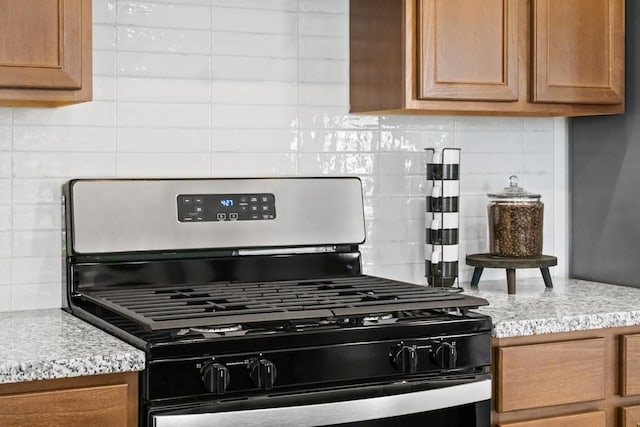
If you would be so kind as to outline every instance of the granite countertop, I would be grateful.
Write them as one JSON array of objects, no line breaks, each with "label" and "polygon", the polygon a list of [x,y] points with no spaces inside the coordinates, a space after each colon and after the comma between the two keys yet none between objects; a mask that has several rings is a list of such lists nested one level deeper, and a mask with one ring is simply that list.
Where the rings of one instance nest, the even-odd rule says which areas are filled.
[{"label": "granite countertop", "polygon": [[58,309],[0,313],[0,383],[11,383],[16,382],[143,370],[145,366],[145,353],[94,327],[78,318]]},{"label": "granite countertop", "polygon": [[553,278],[553,289],[546,289],[541,278],[518,279],[516,295],[508,295],[506,281],[481,281],[476,289],[470,288],[468,284],[463,284],[465,293],[487,299],[491,305],[474,310],[491,316],[494,323],[492,335],[497,338],[502,338],[543,334],[640,325],[640,289],[573,279],[565,279]]}]

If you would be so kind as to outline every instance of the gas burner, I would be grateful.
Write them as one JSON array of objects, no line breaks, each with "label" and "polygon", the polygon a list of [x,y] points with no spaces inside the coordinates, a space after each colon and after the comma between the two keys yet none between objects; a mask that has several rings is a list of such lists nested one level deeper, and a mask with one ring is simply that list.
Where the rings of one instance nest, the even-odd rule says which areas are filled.
[{"label": "gas burner", "polygon": [[391,313],[381,313],[379,314],[374,314],[368,315],[362,318],[362,324],[366,326],[368,325],[387,324],[396,322],[397,318]]},{"label": "gas burner", "polygon": [[206,338],[212,337],[231,336],[239,336],[244,335],[249,331],[243,330],[242,325],[225,325],[206,327],[191,327],[187,329],[181,329],[176,335],[186,335],[192,333],[203,335]]}]

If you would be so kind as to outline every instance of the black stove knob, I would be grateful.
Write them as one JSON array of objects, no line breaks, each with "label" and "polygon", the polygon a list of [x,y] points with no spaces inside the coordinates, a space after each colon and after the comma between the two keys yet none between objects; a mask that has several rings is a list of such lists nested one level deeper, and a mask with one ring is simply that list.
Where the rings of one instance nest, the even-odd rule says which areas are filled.
[{"label": "black stove knob", "polygon": [[265,390],[269,390],[273,388],[277,375],[277,371],[276,367],[273,363],[266,359],[261,358],[253,362],[249,367],[250,373],[250,377],[253,383],[258,387]]},{"label": "black stove knob", "polygon": [[212,393],[219,394],[219,395],[224,394],[231,378],[227,367],[218,363],[210,363],[201,368],[202,378],[206,390]]},{"label": "black stove knob", "polygon": [[390,355],[390,362],[393,367],[400,372],[412,374],[417,372],[418,364],[418,353],[416,347],[400,344],[391,350]]},{"label": "black stove knob", "polygon": [[457,348],[455,342],[439,342],[435,344],[432,354],[433,359],[437,365],[442,369],[455,369],[457,364]]}]

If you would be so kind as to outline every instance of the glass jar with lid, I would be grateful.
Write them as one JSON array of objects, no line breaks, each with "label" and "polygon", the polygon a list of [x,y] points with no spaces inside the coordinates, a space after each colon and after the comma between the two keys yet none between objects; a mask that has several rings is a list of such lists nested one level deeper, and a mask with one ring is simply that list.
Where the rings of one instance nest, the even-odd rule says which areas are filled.
[{"label": "glass jar with lid", "polygon": [[518,185],[518,177],[514,175],[509,178],[509,186],[501,192],[489,193],[490,202],[488,207],[489,243],[491,255],[506,257],[536,257],[542,255],[543,231],[543,216],[544,206],[540,200],[541,195],[528,192]]}]

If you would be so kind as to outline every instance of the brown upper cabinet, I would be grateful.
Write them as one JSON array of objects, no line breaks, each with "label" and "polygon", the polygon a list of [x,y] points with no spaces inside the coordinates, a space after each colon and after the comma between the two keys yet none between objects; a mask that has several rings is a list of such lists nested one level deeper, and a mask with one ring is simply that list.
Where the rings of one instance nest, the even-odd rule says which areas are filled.
[{"label": "brown upper cabinet", "polygon": [[352,112],[568,116],[624,113],[624,0],[350,0],[350,95]]},{"label": "brown upper cabinet", "polygon": [[0,105],[30,105],[53,106],[92,100],[92,64],[91,45],[92,25],[91,0],[0,0]]}]

